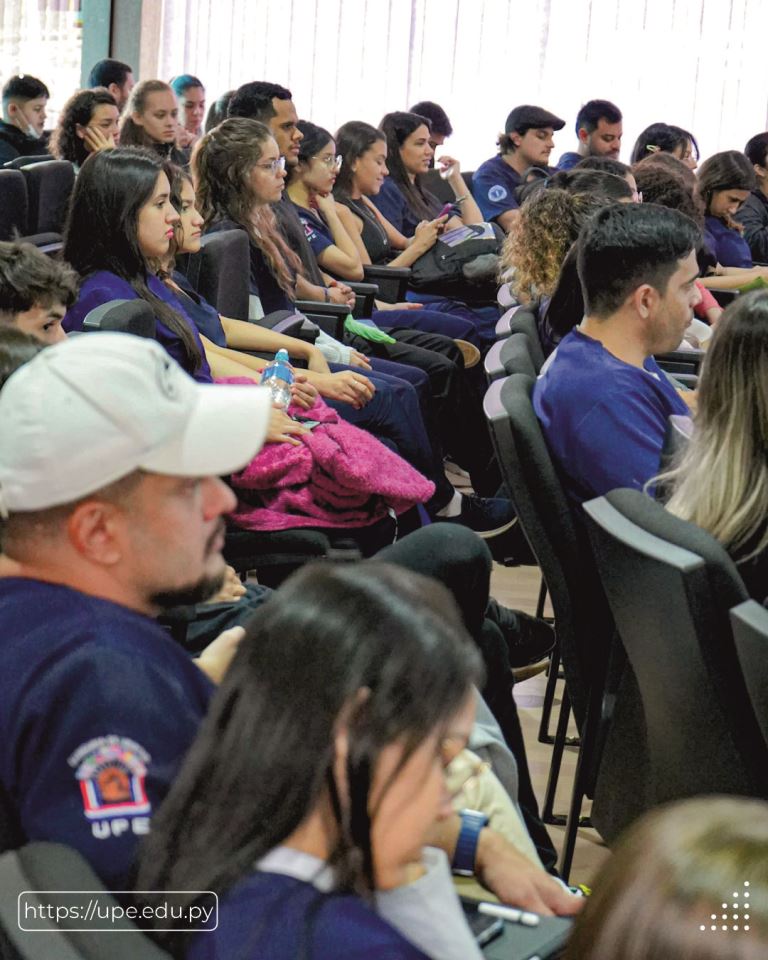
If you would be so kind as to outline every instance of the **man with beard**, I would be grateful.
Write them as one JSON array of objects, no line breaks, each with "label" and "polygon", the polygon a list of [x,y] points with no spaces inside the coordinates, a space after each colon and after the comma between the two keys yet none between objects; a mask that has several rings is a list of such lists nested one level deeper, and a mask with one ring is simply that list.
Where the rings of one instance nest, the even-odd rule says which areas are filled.
[{"label": "man with beard", "polygon": [[251,386],[196,385],[155,342],[119,334],[74,337],[40,352],[10,377],[0,394],[0,514],[3,518],[0,563],[0,611],[4,668],[0,682],[0,798],[12,811],[7,846],[34,839],[61,842],[77,848],[106,882],[122,882],[156,803],[164,796],[209,704],[214,682],[223,674],[242,631],[226,631],[193,661],[154,620],[166,607],[200,601],[218,591],[224,575],[222,515],[235,507],[235,496],[219,478],[245,465],[261,447],[269,418],[269,394]]}]

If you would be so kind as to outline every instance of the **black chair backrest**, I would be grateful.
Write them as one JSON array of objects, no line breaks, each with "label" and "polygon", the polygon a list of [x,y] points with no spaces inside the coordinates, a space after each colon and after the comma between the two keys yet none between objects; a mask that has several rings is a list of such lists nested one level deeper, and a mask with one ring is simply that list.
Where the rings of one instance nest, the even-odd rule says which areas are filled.
[{"label": "black chair backrest", "polygon": [[531,357],[536,373],[540,371],[545,359],[537,326],[538,308],[538,301],[521,306],[515,313],[509,323],[510,334],[523,333],[528,337]]},{"label": "black chair backrest", "polygon": [[490,385],[484,400],[485,415],[490,425],[498,460],[520,523],[539,564],[550,594],[568,689],[577,723],[581,727],[585,714],[589,691],[593,683],[603,684],[612,634],[612,624],[585,534],[578,526],[552,461],[531,402],[534,380],[529,376],[515,374]]},{"label": "black chair backrest", "polygon": [[75,175],[73,165],[67,161],[50,160],[21,167],[21,171],[26,178],[28,197],[28,233],[33,234],[52,232],[61,233],[64,225],[70,196],[74,187]]},{"label": "black chair backrest", "polygon": [[187,277],[196,292],[216,308],[222,316],[247,321],[249,317],[250,248],[248,234],[243,230],[228,230],[207,235],[202,238],[202,246],[199,252],[179,261],[178,267]]},{"label": "black chair backrest", "polygon": [[23,167],[42,162],[46,162],[54,159],[52,155],[44,153],[37,155],[19,156],[3,164],[3,169],[10,169],[19,170]]},{"label": "black chair backrest", "polygon": [[122,299],[116,299],[102,304],[90,311],[85,317],[83,323],[83,332],[107,331],[127,333],[151,339],[156,339],[156,319],[150,305],[141,299],[130,300]]},{"label": "black chair backrest", "polygon": [[0,169],[0,240],[7,241],[14,239],[18,235],[25,235],[28,231],[28,199],[26,183],[24,176],[19,170]]},{"label": "black chair backrest", "polygon": [[538,372],[533,361],[529,337],[524,332],[515,332],[503,342],[500,352],[500,359],[505,375],[522,374],[534,379]]},{"label": "black chair backrest", "polygon": [[748,600],[731,610],[730,615],[736,649],[745,682],[756,718],[762,732],[764,741],[768,744],[768,610],[763,606],[754,600]]},{"label": "black chair backrest", "polygon": [[[768,796],[768,754],[753,712],[736,654],[729,621],[729,609],[746,598],[746,590],[730,557],[708,533],[669,514],[662,506],[637,490],[618,490],[584,504],[597,565],[620,638],[635,678],[641,701],[650,777],[643,785],[648,806],[699,794],[724,793]],[[620,716],[627,702],[618,698],[611,734],[622,728]]]},{"label": "black chair backrest", "polygon": [[[0,855],[0,955],[5,960],[41,960],[46,957],[69,960],[170,960],[170,956],[146,936],[140,933],[135,924],[118,913],[118,901],[105,888],[84,858],[73,849],[56,843],[36,842]],[[49,913],[56,917],[56,907],[79,907],[85,912],[89,910],[91,901],[97,901],[99,910],[93,910],[93,919],[86,921],[73,912],[59,911],[59,920],[47,919]],[[38,920],[27,906],[38,909]],[[39,930],[43,924],[46,932],[35,933],[28,930]],[[86,891],[73,898],[73,891]],[[97,928],[89,933],[82,929]]]}]

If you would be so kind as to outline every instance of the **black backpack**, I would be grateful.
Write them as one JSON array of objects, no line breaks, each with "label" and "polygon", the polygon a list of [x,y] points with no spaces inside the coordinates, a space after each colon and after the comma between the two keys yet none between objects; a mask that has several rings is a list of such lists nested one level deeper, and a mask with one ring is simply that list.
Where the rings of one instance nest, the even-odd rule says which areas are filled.
[{"label": "black backpack", "polygon": [[[409,286],[414,291],[442,296],[448,299],[471,300],[495,300],[499,284],[498,278],[499,256],[505,233],[495,223],[470,225],[462,228],[473,233],[454,247],[441,238],[412,265]],[[487,236],[490,227],[493,237]],[[450,238],[452,231],[445,236]]]}]

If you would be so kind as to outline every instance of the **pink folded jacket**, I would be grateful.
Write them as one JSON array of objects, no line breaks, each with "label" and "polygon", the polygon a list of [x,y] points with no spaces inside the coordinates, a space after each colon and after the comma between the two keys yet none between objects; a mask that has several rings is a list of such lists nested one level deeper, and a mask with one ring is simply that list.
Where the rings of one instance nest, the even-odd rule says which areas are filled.
[{"label": "pink folded jacket", "polygon": [[309,412],[292,406],[289,411],[321,422],[312,431],[300,437],[300,445],[268,443],[246,467],[231,478],[235,490],[250,491],[248,501],[253,501],[255,492],[260,505],[240,501],[232,518],[236,524],[247,529],[278,530],[300,527],[329,527],[338,528],[367,526],[381,519],[391,509],[398,515],[418,503],[426,502],[434,494],[434,484],[371,435],[339,418],[319,397]]}]

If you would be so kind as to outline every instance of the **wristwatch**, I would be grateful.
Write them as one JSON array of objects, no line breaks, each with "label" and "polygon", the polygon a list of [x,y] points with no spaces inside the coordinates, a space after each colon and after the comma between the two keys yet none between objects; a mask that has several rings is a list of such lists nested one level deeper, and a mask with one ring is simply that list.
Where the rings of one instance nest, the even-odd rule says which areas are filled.
[{"label": "wristwatch", "polygon": [[454,873],[463,876],[473,876],[475,871],[475,859],[480,832],[489,823],[489,817],[482,812],[470,809],[465,809],[460,812],[461,826],[452,861],[452,869]]}]

